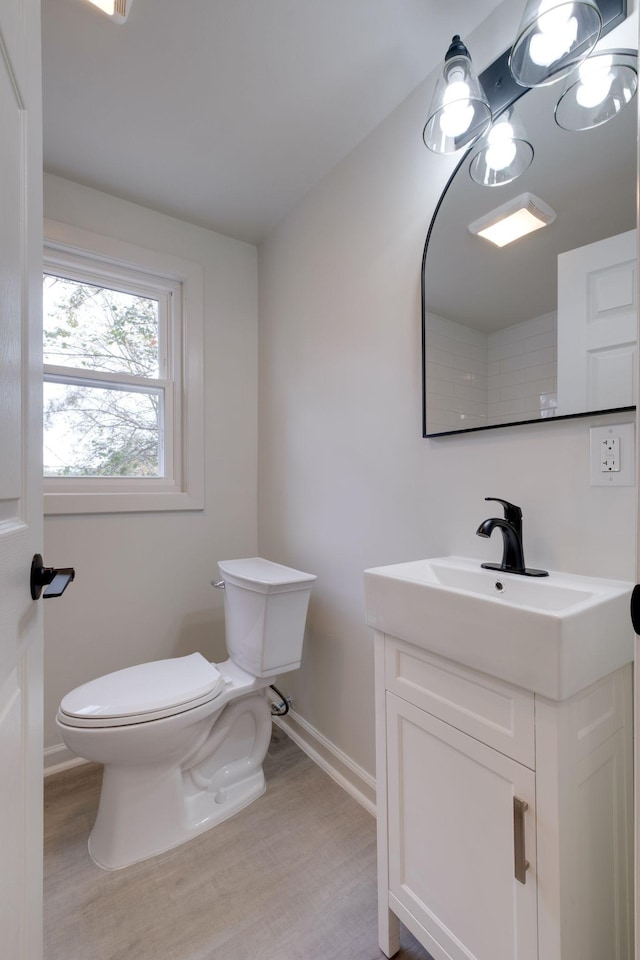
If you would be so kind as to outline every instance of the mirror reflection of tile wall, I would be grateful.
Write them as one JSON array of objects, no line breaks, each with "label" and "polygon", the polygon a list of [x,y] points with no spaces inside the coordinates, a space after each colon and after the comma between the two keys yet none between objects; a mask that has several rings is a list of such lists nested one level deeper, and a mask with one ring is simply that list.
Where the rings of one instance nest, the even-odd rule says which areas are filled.
[{"label": "mirror reflection of tile wall", "polygon": [[557,400],[557,320],[554,312],[487,334],[429,313],[426,350],[428,391],[426,398],[430,434],[523,420],[543,419],[555,415]]},{"label": "mirror reflection of tile wall", "polygon": [[488,335],[488,421],[494,423],[507,423],[516,420],[546,418],[555,415],[557,399],[557,316],[555,312],[528,320]]}]

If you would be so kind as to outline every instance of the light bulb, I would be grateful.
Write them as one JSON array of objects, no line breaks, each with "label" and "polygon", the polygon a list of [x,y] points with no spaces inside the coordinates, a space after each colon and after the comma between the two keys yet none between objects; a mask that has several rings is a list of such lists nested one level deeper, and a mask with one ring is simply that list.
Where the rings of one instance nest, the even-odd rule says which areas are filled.
[{"label": "light bulb", "polygon": [[541,0],[538,9],[537,25],[540,31],[547,33],[552,33],[558,30],[562,30],[573,14],[573,3],[558,3],[558,0]]},{"label": "light bulb", "polygon": [[578,70],[580,80],[587,83],[591,77],[599,75],[602,70],[609,70],[613,64],[613,56],[609,54],[602,54],[588,58],[581,63]]},{"label": "light bulb", "polygon": [[[443,97],[444,108],[440,116],[440,127],[445,136],[455,138],[466,132],[473,121],[474,111],[469,99],[470,89],[468,84],[463,80],[455,80],[447,85]],[[462,75],[461,70],[456,75]]]},{"label": "light bulb", "polygon": [[586,60],[580,66],[579,71],[580,83],[576,91],[576,102],[585,109],[591,109],[604,102],[610,91],[614,78],[610,68],[614,59],[610,56],[600,56],[593,60]]},{"label": "light bulb", "polygon": [[511,123],[507,120],[502,120],[495,123],[491,129],[487,137],[487,141],[490,145],[494,145],[506,140],[513,140],[514,136],[514,129]]},{"label": "light bulb", "polygon": [[516,157],[516,146],[515,141],[511,140],[502,142],[498,144],[487,148],[485,156],[487,167],[495,171],[500,171],[504,170],[510,166]]},{"label": "light bulb", "polygon": [[463,79],[457,79],[448,83],[443,94],[443,104],[447,107],[461,101],[468,102],[470,91],[469,85]]},{"label": "light bulb", "polygon": [[442,112],[439,119],[440,127],[445,136],[456,139],[468,130],[473,120],[474,111],[469,101],[462,101],[445,108]]},{"label": "light bulb", "polygon": [[532,36],[529,47],[529,54],[532,61],[538,66],[547,66],[559,59],[570,50],[577,38],[578,22],[575,17],[558,19],[557,16],[562,10],[554,10],[542,16],[538,22],[540,32]]},{"label": "light bulb", "polygon": [[559,59],[570,50],[577,37],[578,24],[576,18],[571,18],[557,34],[547,33],[537,33],[531,39],[529,49],[530,59],[539,66],[547,66]]},{"label": "light bulb", "polygon": [[517,150],[514,140],[514,128],[506,119],[496,123],[489,132],[487,139],[487,147],[485,155],[486,166],[495,171],[500,171],[508,168],[515,158]]}]

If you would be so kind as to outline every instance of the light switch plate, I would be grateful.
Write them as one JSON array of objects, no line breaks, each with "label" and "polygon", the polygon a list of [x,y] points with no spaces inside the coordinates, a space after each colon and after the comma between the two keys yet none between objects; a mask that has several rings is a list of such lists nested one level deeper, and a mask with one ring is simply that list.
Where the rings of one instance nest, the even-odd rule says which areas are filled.
[{"label": "light switch plate", "polygon": [[[590,427],[590,486],[633,486],[635,482],[635,425],[630,423]],[[609,469],[604,463],[607,449],[616,462],[613,469]]]}]

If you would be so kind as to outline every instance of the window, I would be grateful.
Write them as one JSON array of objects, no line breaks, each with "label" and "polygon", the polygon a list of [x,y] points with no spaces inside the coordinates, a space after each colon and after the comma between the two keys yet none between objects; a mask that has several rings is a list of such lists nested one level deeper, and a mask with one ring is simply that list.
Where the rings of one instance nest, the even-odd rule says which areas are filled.
[{"label": "window", "polygon": [[196,265],[53,222],[46,222],[43,285],[44,439],[45,513],[76,513],[171,509],[197,509],[203,507],[202,318],[202,270]]},{"label": "window", "polygon": [[168,377],[172,366],[168,339],[174,297],[180,295],[179,287],[144,289],[127,277],[117,286],[113,279],[107,288],[79,268],[73,279],[45,272],[43,288],[44,426],[43,460],[45,477],[166,477],[165,453],[170,464],[173,435],[164,413],[172,385]]}]

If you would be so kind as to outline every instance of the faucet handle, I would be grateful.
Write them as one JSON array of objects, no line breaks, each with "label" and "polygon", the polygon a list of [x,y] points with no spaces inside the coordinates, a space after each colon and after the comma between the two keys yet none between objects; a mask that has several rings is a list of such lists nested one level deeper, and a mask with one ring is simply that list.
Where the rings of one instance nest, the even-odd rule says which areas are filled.
[{"label": "faucet handle", "polygon": [[513,524],[519,532],[521,528],[522,518],[522,511],[520,507],[505,500],[500,498],[490,497],[485,497],[485,501],[493,501],[501,503],[504,509],[504,515],[505,519]]}]

